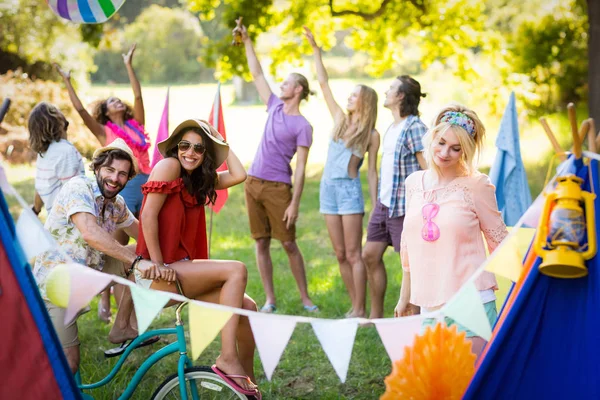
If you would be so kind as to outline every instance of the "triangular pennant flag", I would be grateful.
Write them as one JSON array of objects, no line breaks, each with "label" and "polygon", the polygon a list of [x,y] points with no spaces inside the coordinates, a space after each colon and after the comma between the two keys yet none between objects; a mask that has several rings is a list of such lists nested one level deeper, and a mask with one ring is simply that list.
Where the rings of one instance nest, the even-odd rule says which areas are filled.
[{"label": "triangular pennant flag", "polygon": [[158,143],[168,138],[169,134],[169,97],[170,87],[168,87],[164,106],[163,111],[159,125],[157,136],[155,140],[152,162],[150,167],[154,167],[157,162],[163,159],[158,148]]},{"label": "triangular pennant flag", "polygon": [[399,318],[392,323],[379,323],[375,325],[383,344],[392,362],[399,360],[404,356],[404,348],[413,344],[415,338],[421,331],[424,318],[410,317],[412,318]]},{"label": "triangular pennant flag", "polygon": [[252,314],[249,319],[258,351],[260,356],[267,379],[270,381],[273,373],[295,328],[296,322],[293,318],[285,318],[274,316],[265,316],[257,313],[256,315]]},{"label": "triangular pennant flag", "polygon": [[442,308],[442,313],[472,331],[479,336],[488,341],[491,337],[491,327],[478,291],[473,282],[471,282],[462,287],[458,293]]},{"label": "triangular pennant flag", "polygon": [[97,24],[105,22],[113,16],[125,2],[125,0],[88,0],[84,1],[76,0],[47,0],[47,3],[55,14],[65,19],[75,23],[92,24]]},{"label": "triangular pennant flag", "polygon": [[189,309],[190,340],[193,360],[196,360],[205,349],[214,339],[233,314],[231,312],[202,306],[193,302],[189,302]]},{"label": "triangular pennant flag", "polygon": [[170,296],[164,292],[146,289],[133,285],[130,287],[138,324],[139,335],[143,334],[147,329],[156,316],[170,300]]},{"label": "triangular pennant flag", "polygon": [[[224,119],[221,101],[220,90],[221,85],[219,81],[213,104],[213,105],[208,118],[208,122],[221,134],[224,140],[227,140],[227,137],[224,123]],[[214,205],[209,205],[215,213],[219,213],[219,212],[225,204],[228,198],[228,189],[216,190],[217,196]],[[218,166],[217,171],[224,171],[229,170],[226,161],[222,165]]]},{"label": "triangular pennant flag", "polygon": [[14,194],[14,190],[8,181],[4,168],[0,162],[0,190],[2,190],[5,194],[9,195],[13,195]]},{"label": "triangular pennant flag", "polygon": [[331,363],[342,383],[345,383],[352,353],[353,346],[358,325],[357,321],[352,319],[342,320],[332,320],[318,319],[311,322],[314,331]]},{"label": "triangular pennant flag", "polygon": [[23,250],[27,259],[30,260],[36,256],[56,246],[55,242],[51,235],[44,228],[40,221],[30,209],[23,209],[17,222],[16,229],[17,236]]},{"label": "triangular pennant flag", "polygon": [[513,235],[508,238],[506,243],[503,244],[491,257],[485,269],[490,272],[500,275],[509,279],[514,282],[518,281],[522,271],[523,266],[522,261],[522,256],[520,253],[518,239],[517,235]]},{"label": "triangular pennant flag", "polygon": [[522,219],[524,225],[533,228],[537,228],[542,211],[543,205],[544,205],[545,197],[543,194],[540,194],[531,205],[527,210],[523,216]]},{"label": "triangular pennant flag", "polygon": [[91,268],[78,264],[67,264],[70,280],[70,292],[68,304],[66,310],[64,322],[66,324],[70,323],[80,310],[87,306],[95,296],[106,288],[112,280],[110,275],[101,273]]}]

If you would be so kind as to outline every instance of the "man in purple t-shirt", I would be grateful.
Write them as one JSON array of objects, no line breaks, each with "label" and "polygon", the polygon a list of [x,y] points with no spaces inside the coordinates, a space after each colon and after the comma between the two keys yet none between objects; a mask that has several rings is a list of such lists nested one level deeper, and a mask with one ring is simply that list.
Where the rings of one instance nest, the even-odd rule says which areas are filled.
[{"label": "man in purple t-shirt", "polygon": [[[317,306],[313,304],[308,294],[306,276],[303,257],[296,242],[295,227],[305,176],[305,170],[309,149],[312,143],[312,126],[300,113],[299,105],[310,93],[308,82],[304,76],[294,73],[290,74],[280,87],[281,91],[279,98],[274,95],[265,78],[245,26],[241,26],[241,31],[250,71],[261,99],[267,106],[268,117],[263,135],[253,162],[248,172],[248,177],[245,183],[245,194],[251,233],[256,242],[257,263],[266,295],[266,302],[260,311],[269,313],[276,312],[276,301],[273,284],[273,270],[270,249],[271,237],[280,240],[287,254],[291,268],[299,289],[304,309],[311,312],[319,311]],[[296,169],[294,176],[294,189],[292,194],[292,170],[289,162],[297,152]]]}]

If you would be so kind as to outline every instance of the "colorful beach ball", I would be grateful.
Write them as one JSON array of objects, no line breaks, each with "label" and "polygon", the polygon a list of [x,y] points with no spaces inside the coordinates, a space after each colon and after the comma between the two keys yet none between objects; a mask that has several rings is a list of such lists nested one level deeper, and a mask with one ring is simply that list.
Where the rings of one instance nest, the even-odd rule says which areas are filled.
[{"label": "colorful beach ball", "polygon": [[92,24],[105,22],[113,16],[125,2],[125,0],[46,0],[48,4],[55,14],[63,18],[76,23],[87,23]]}]

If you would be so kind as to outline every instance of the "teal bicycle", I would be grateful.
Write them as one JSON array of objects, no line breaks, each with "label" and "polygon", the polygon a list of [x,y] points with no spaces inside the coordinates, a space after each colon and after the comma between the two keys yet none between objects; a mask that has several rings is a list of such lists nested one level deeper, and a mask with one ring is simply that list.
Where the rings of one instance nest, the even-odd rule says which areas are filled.
[{"label": "teal bicycle", "polygon": [[149,338],[158,335],[176,335],[177,341],[169,344],[154,353],[144,361],[132,378],[124,392],[118,399],[123,400],[130,399],[146,372],[155,364],[168,355],[179,352],[178,372],[166,378],[158,387],[151,398],[156,400],[167,399],[195,400],[202,399],[248,399],[245,395],[238,392],[207,366],[193,366],[191,360],[188,358],[183,323],[181,319],[181,312],[187,303],[181,303],[176,310],[176,328],[165,328],[146,332],[135,339],[127,348],[109,374],[103,379],[98,382],[90,384],[82,384],[79,372],[76,376],[76,381],[85,400],[94,400],[92,396],[83,392],[83,390],[91,390],[108,384],[117,374],[127,358],[138,345]]}]

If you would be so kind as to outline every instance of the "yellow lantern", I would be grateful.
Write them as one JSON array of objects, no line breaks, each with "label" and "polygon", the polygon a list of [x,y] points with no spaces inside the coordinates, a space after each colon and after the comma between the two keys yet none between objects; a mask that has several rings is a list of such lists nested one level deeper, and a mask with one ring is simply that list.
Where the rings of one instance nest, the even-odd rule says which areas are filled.
[{"label": "yellow lantern", "polygon": [[[546,200],[539,223],[534,248],[537,255],[542,257],[543,261],[539,268],[540,272],[548,276],[559,278],[578,278],[586,276],[588,272],[584,262],[595,256],[597,250],[594,202],[596,195],[581,189],[582,179],[573,174],[557,178],[557,185],[554,191],[546,195]],[[586,233],[587,226],[587,249],[581,245]]]}]

